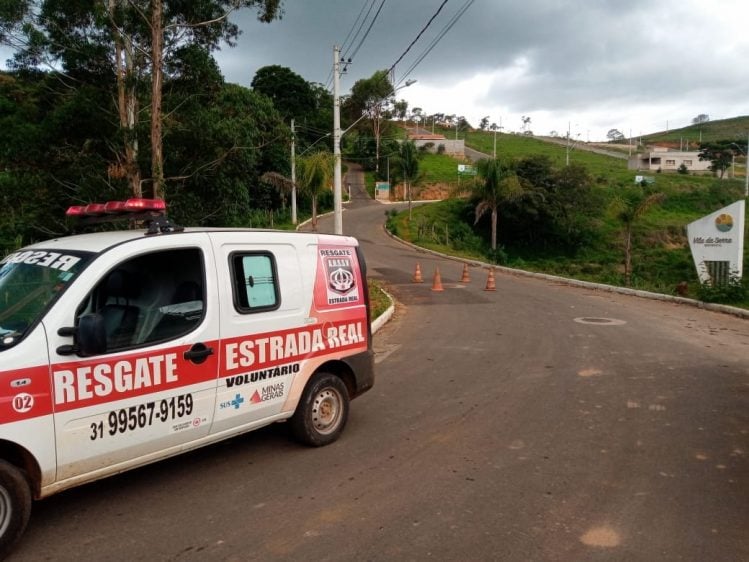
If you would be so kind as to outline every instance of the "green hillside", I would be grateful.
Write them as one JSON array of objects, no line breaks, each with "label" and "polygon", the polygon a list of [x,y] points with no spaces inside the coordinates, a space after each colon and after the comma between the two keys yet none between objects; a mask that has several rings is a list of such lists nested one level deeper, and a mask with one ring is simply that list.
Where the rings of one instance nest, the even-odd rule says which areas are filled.
[{"label": "green hillside", "polygon": [[688,141],[692,143],[706,142],[732,139],[742,146],[746,145],[749,128],[749,116],[741,116],[733,118],[706,122],[668,131],[663,131],[643,136],[641,141],[645,144],[669,144],[673,146],[679,146],[682,141]]}]

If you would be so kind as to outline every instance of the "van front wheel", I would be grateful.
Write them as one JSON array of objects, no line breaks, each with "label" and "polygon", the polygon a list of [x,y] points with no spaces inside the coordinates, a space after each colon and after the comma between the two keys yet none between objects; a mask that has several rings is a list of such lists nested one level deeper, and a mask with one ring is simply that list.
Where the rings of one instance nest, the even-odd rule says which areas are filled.
[{"label": "van front wheel", "polygon": [[28,522],[31,511],[31,491],[27,480],[22,472],[13,465],[4,460],[0,460],[0,559],[4,559],[21,536]]},{"label": "van front wheel", "polygon": [[319,447],[329,444],[337,440],[344,428],[347,420],[349,409],[349,398],[347,388],[341,379],[329,373],[318,373],[312,377],[306,387],[295,412],[290,421],[290,425],[293,436],[299,441],[307,445]]}]

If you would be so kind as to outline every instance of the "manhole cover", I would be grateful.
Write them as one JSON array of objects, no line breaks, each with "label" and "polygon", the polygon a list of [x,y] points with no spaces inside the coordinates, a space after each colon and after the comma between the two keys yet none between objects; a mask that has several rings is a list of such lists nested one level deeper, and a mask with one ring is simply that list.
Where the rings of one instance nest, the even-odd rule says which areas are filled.
[{"label": "manhole cover", "polygon": [[574,319],[575,322],[583,324],[610,325],[622,325],[627,323],[623,320],[610,318],[594,317],[579,317]]}]

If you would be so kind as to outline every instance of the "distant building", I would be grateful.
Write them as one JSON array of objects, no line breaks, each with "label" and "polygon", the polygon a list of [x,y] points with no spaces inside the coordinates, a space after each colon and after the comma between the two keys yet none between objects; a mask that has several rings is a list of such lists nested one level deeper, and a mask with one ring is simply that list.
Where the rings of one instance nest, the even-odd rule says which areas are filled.
[{"label": "distant building", "polygon": [[677,171],[683,164],[689,172],[710,172],[711,161],[707,160],[704,161],[700,160],[698,151],[680,151],[674,150],[664,147],[653,147],[650,151],[631,156],[628,160],[628,169],[632,170],[655,171]]},{"label": "distant building", "polygon": [[408,138],[413,141],[417,148],[428,146],[428,151],[434,153],[438,153],[440,144],[444,147],[444,153],[453,156],[463,158],[465,154],[464,139],[459,139],[455,140],[451,139],[447,139],[444,135],[438,134],[430,134],[427,132],[421,133],[417,130],[408,130]]}]

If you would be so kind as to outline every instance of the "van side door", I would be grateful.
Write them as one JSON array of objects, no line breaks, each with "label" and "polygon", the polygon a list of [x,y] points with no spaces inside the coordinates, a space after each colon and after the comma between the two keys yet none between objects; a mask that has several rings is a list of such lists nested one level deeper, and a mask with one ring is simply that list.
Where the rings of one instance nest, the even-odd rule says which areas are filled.
[{"label": "van side door", "polygon": [[286,415],[282,412],[294,380],[300,371],[301,363],[296,349],[287,348],[287,336],[304,329],[309,308],[303,305],[309,301],[313,279],[309,279],[305,287],[299,256],[312,252],[303,252],[291,241],[288,233],[262,233],[263,240],[258,240],[258,233],[211,233],[217,258],[219,283],[232,293],[221,301],[222,318],[221,335],[222,358],[220,363],[215,416],[212,432],[219,433],[250,429]]},{"label": "van side door", "polygon": [[[129,242],[102,254],[84,273],[78,281],[78,290],[67,292],[45,321],[49,340],[59,481],[98,472],[102,475],[172,454],[189,443],[208,436],[214,411],[218,358],[219,313],[213,253],[205,233],[180,233]],[[102,326],[107,348],[92,356],[81,357],[69,350],[70,339],[61,328],[76,327],[84,315],[93,315]]]}]

